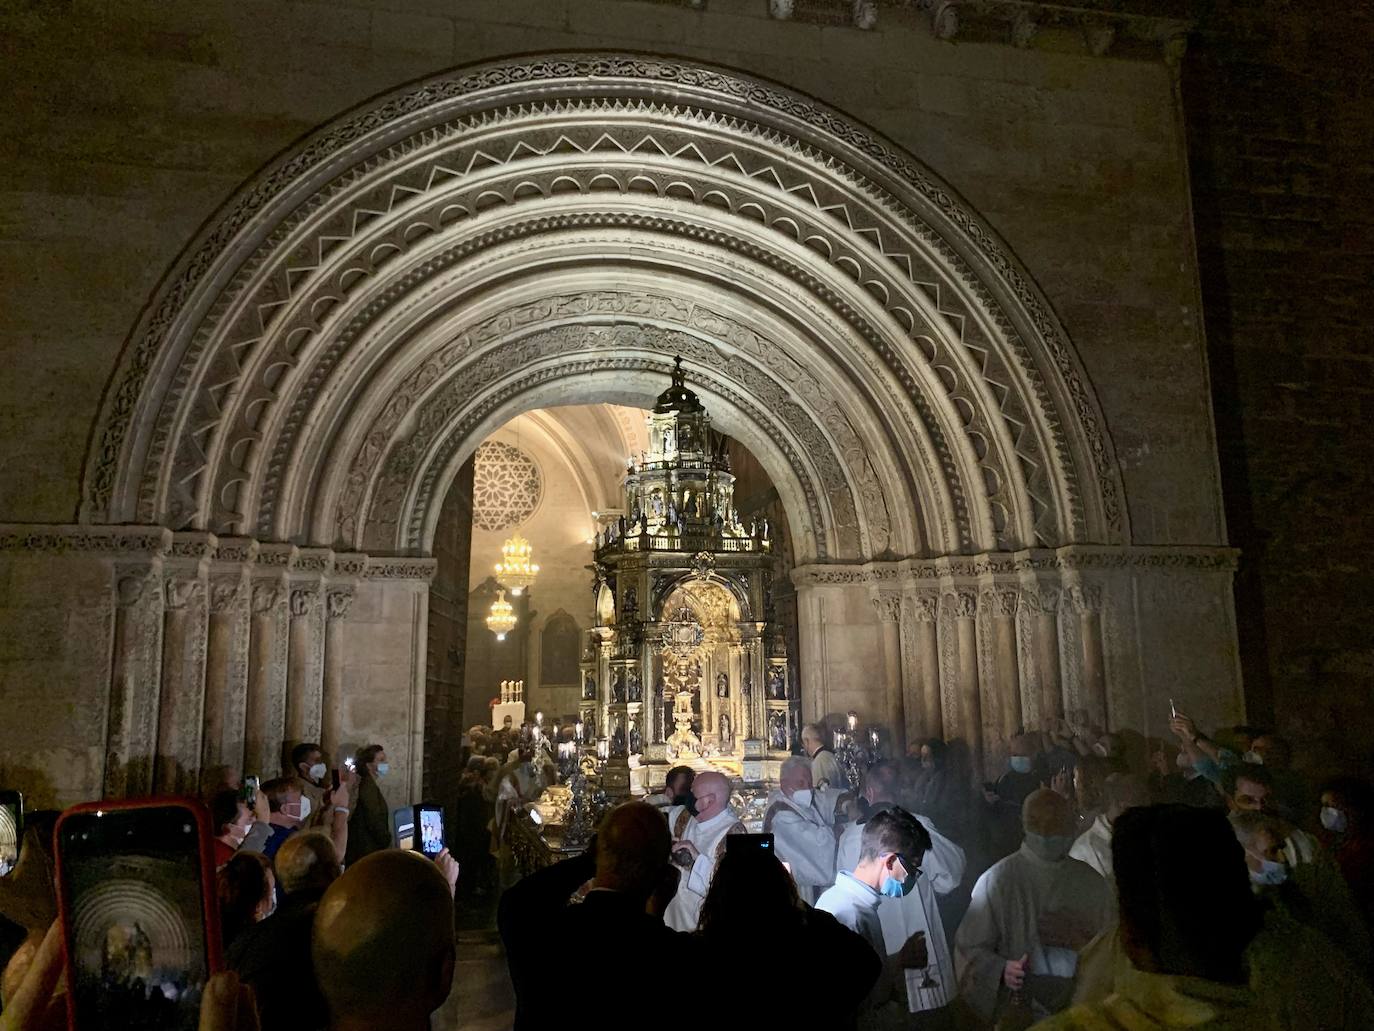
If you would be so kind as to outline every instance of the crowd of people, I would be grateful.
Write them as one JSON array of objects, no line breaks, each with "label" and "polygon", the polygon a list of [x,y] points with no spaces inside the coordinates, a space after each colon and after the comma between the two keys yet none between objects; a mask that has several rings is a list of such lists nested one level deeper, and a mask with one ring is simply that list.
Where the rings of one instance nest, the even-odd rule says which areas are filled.
[{"label": "crowd of people", "polygon": [[[203,1029],[423,1029],[450,992],[455,962],[455,899],[491,897],[516,999],[515,1027],[541,1028],[596,999],[588,1018],[613,1029],[689,1017],[715,1024],[814,1022],[875,1029],[1297,1029],[1373,1027],[1374,811],[1369,785],[1350,777],[1312,785],[1296,770],[1283,738],[1240,726],[1210,735],[1178,714],[1169,740],[1136,750],[1114,734],[1082,732],[1062,721],[1006,742],[1006,768],[996,780],[975,785],[954,743],[920,740],[904,756],[875,763],[851,786],[818,724],[803,733],[804,752],[783,762],[763,816],[763,835],[749,834],[733,782],[717,768],[672,767],[660,792],[610,808],[585,852],[517,879],[505,846],[508,822],[558,778],[547,751],[527,728],[472,733],[448,836],[459,858],[444,849],[435,862],[397,848],[379,781],[389,772],[384,748],[370,745],[334,783],[316,745],[299,745],[282,775],[254,789],[229,780],[209,795],[226,966],[204,991]],[[18,864],[0,883],[0,913],[24,932],[0,981],[0,1031],[63,1027],[60,932],[53,920],[52,813],[30,814]]]}]

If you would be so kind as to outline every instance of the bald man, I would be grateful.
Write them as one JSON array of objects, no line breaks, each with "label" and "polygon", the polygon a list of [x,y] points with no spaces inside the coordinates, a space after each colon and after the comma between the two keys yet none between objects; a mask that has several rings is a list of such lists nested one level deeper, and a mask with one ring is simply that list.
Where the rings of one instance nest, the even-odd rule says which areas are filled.
[{"label": "bald man", "polygon": [[429,1031],[431,1014],[448,998],[455,966],[454,903],[451,886],[435,864],[416,851],[384,850],[370,854],[354,864],[326,890],[314,918],[312,954],[317,981],[329,1009],[329,1031],[371,1031],[383,1027],[397,1031]]},{"label": "bald man", "polygon": [[815,797],[812,784],[811,760],[802,756],[792,756],[783,762],[780,772],[778,789],[770,796],[762,827],[764,833],[774,833],[777,858],[788,865],[802,901],[813,905],[821,893],[834,883],[836,844],[833,822],[822,815]]},{"label": "bald man", "polygon": [[686,806],[675,806],[668,811],[668,827],[672,836],[672,859],[680,871],[678,888],[664,916],[665,923],[671,928],[682,931],[696,931],[700,910],[711,882],[717,861],[724,852],[727,835],[746,832],[745,826],[730,804],[731,784],[725,776],[715,771],[708,771],[695,777],[691,790],[694,801],[695,814]]},{"label": "bald man", "polygon": [[1115,903],[1105,880],[1086,864],[1067,856],[1074,841],[1074,816],[1069,801],[1049,789],[1040,789],[1028,795],[1022,807],[1023,841],[1018,850],[989,868],[975,884],[970,905],[955,937],[955,963],[961,995],[984,1020],[994,1023],[1013,992],[1024,990],[1036,1020],[1064,1009],[1071,999],[1079,951],[1109,924]]}]

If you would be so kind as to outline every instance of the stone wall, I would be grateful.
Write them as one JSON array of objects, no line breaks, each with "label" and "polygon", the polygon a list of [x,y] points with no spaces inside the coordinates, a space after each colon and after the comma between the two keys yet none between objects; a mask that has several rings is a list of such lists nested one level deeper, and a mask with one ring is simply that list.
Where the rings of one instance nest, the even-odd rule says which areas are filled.
[{"label": "stone wall", "polygon": [[1220,0],[1195,36],[1185,68],[1185,91],[1198,241],[1229,535],[1242,554],[1236,589],[1242,659],[1251,722],[1278,724],[1302,742],[1301,760],[1319,770],[1367,765],[1374,759],[1374,648],[1370,645],[1374,611],[1365,558],[1374,548],[1370,456],[1374,454],[1374,349],[1366,322],[1374,294],[1374,180],[1370,149],[1374,136],[1374,8],[1345,4],[1337,14],[1306,4]]},{"label": "stone wall", "polygon": [[1183,154],[1169,67],[1155,55],[1092,57],[1081,35],[1044,33],[1023,50],[992,42],[942,42],[916,10],[885,8],[875,30],[770,19],[764,0],[712,0],[704,10],[626,0],[471,0],[460,8],[416,0],[315,4],[240,0],[179,5],[130,0],[68,8],[44,5],[0,14],[14,102],[6,108],[4,202],[15,243],[0,253],[0,352],[10,373],[0,383],[0,434],[15,445],[0,477],[0,517],[28,521],[70,521],[95,408],[120,345],[171,259],[231,190],[291,141],[365,98],[414,78],[480,58],[557,48],[620,47],[703,58],[771,76],[862,118],[927,162],[993,224],[1048,294],[1087,366],[1120,455],[1136,543],[1220,543],[1221,523],[1206,381],[1197,318]]}]

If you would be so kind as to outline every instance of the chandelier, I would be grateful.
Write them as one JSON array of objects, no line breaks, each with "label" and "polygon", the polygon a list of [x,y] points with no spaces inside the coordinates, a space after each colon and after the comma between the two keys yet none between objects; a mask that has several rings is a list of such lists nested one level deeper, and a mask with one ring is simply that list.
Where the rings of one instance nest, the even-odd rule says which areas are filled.
[{"label": "chandelier", "polygon": [[530,561],[532,550],[530,543],[517,532],[502,544],[502,561],[496,565],[496,575],[500,583],[509,588],[513,596],[520,596],[526,588],[533,584],[540,567]]},{"label": "chandelier", "polygon": [[492,604],[489,612],[485,619],[486,627],[494,633],[498,641],[505,641],[506,635],[516,626],[517,618],[510,602],[506,600],[504,590],[498,592],[498,598]]}]

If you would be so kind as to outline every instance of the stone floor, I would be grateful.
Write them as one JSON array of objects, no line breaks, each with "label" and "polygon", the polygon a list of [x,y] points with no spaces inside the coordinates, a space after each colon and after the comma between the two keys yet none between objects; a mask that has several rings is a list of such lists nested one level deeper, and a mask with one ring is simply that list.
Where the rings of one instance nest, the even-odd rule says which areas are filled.
[{"label": "stone floor", "polygon": [[512,1027],[514,1015],[514,994],[508,975],[503,950],[495,930],[494,901],[477,900],[474,904],[460,906],[457,958],[453,990],[447,1003],[433,1016],[432,1031],[503,1031]]}]

